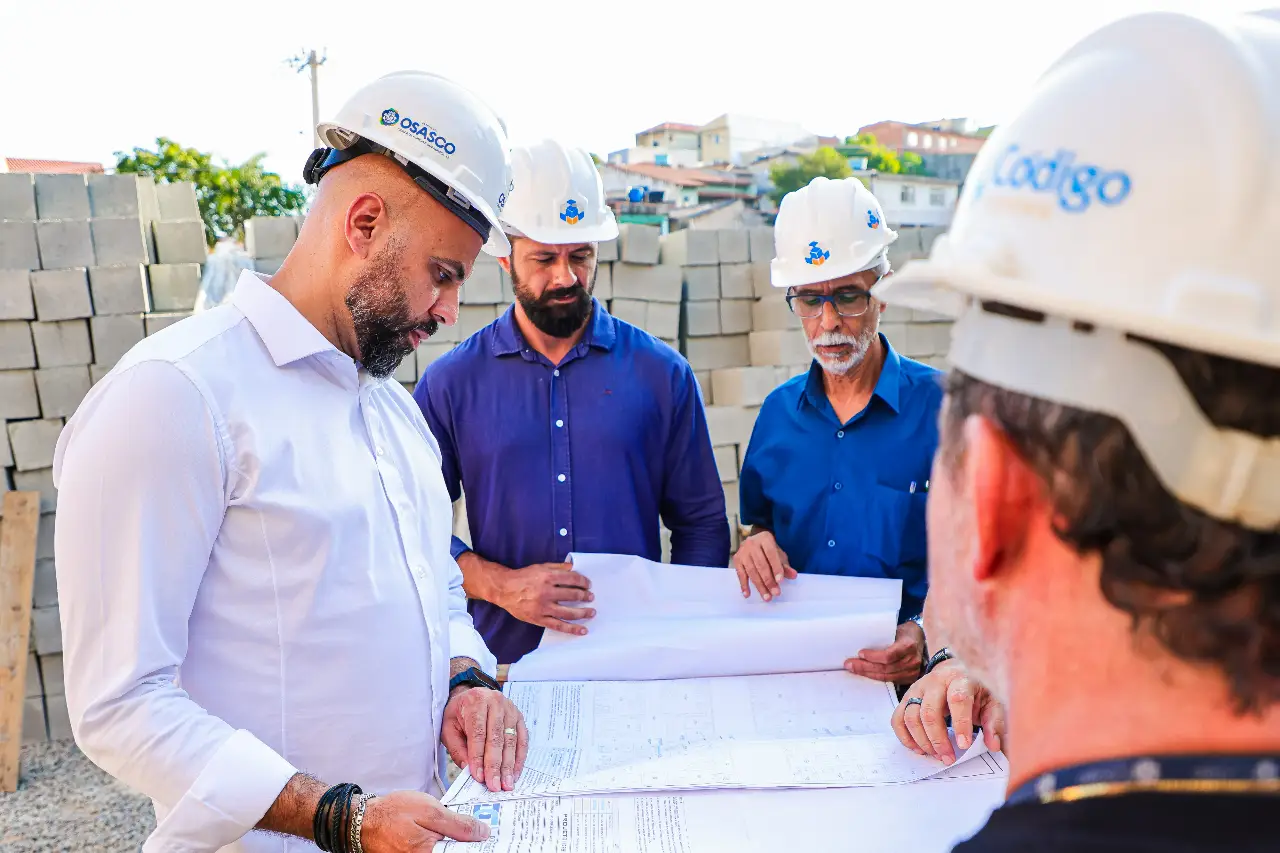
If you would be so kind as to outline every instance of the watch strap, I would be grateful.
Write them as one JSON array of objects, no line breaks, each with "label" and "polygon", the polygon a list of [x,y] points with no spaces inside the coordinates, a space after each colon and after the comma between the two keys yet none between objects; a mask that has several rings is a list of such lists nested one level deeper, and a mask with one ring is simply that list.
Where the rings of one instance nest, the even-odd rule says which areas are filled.
[{"label": "watch strap", "polygon": [[946,660],[951,659],[955,657],[948,648],[944,647],[931,657],[928,661],[924,669],[924,675],[930,674],[934,668]]},{"label": "watch strap", "polygon": [[470,667],[453,676],[449,682],[449,692],[453,691],[456,687],[466,685],[477,687],[482,687],[501,692],[501,688],[497,681],[476,667]]}]

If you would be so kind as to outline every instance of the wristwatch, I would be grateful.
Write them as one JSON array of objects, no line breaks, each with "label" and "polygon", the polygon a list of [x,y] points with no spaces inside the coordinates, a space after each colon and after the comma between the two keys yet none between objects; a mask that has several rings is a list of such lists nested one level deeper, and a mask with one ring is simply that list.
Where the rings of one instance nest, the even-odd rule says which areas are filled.
[{"label": "wristwatch", "polygon": [[946,660],[953,659],[955,656],[948,648],[944,647],[931,657],[928,661],[924,669],[924,675],[928,675],[938,665]]},{"label": "wristwatch", "polygon": [[501,688],[497,681],[476,667],[469,667],[450,679],[448,689],[450,693],[457,687],[464,686],[481,687],[501,692]]}]

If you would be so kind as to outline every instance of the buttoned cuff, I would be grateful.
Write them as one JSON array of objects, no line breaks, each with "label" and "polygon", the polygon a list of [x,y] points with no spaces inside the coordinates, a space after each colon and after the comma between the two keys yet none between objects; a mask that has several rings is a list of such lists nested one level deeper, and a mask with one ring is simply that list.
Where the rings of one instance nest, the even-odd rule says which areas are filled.
[{"label": "buttoned cuff", "polygon": [[450,642],[449,653],[450,658],[465,657],[473,659],[485,673],[496,678],[497,665],[495,656],[491,653],[481,637],[472,625],[459,622],[449,622],[449,638]]},{"label": "buttoned cuff", "polygon": [[143,846],[144,853],[210,853],[234,842],[253,829],[272,805],[290,779],[298,772],[290,763],[249,732],[237,729],[222,745],[173,808],[162,818],[155,831]]},{"label": "buttoned cuff", "polygon": [[472,550],[466,543],[456,536],[451,537],[450,552],[455,561],[460,555]]}]

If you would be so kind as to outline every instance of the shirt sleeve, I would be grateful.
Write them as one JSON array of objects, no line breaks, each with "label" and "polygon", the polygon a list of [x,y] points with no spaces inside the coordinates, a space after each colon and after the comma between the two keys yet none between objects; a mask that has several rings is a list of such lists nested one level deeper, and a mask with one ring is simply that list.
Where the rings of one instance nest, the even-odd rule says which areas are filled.
[{"label": "shirt sleeve", "polygon": [[[456,444],[449,423],[441,417],[430,395],[428,382],[431,370],[424,372],[413,392],[414,399],[422,412],[431,432],[436,439],[440,452],[442,474],[452,502],[456,502],[461,495],[461,483]],[[450,550],[455,561],[462,554],[470,550],[469,546],[458,537],[452,536]]]},{"label": "shirt sleeve", "polygon": [[757,526],[772,530],[773,526],[773,506],[764,493],[762,474],[758,466],[754,453],[758,447],[757,440],[761,426],[765,422],[768,400],[758,416],[744,456],[739,477],[739,498],[740,520],[743,526],[750,527]]},{"label": "shirt sleeve", "polygon": [[65,690],[74,738],[89,758],[111,775],[155,800],[163,817],[146,849],[170,851],[214,851],[237,840],[257,824],[296,770],[258,738],[207,713],[178,686],[176,678],[187,651],[189,621],[231,491],[223,434],[200,389],[176,366],[163,362],[143,362],[101,381],[64,429],[55,454],[54,475],[59,491],[55,545],[64,645]]},{"label": "shirt sleeve", "polygon": [[491,676],[496,677],[496,658],[490,651],[480,634],[475,630],[473,620],[467,608],[467,599],[463,584],[463,574],[455,561],[450,561],[452,566],[448,587],[450,658],[467,657],[477,662],[482,670]]},{"label": "shirt sleeve", "polygon": [[676,378],[672,411],[673,420],[666,448],[664,487],[660,515],[672,535],[672,562],[681,565],[724,567],[729,565],[729,531],[723,488],[715,462],[701,394],[691,368],[686,363]]}]

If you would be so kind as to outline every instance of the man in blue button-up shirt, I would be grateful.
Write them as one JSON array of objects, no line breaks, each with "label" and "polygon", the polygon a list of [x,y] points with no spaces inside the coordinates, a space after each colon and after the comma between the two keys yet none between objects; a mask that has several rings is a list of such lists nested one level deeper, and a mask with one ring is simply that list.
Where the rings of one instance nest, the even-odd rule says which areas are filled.
[{"label": "man in blue button-up shirt", "polygon": [[473,551],[455,538],[453,550],[461,568],[475,624],[500,663],[513,662],[537,646],[545,628],[580,634],[587,628],[577,623],[594,615],[589,582],[564,562],[570,552],[621,553],[661,559],[660,520],[671,530],[673,563],[727,566],[729,534],[722,486],[716,469],[700,393],[689,364],[665,343],[612,316],[591,296],[596,272],[595,242],[615,238],[617,229],[589,154],[548,141],[513,153],[513,190],[502,217],[514,249],[502,263],[511,276],[517,302],[503,316],[427,368],[414,395],[441,447],[445,480],[454,500],[465,490]]},{"label": "man in blue button-up shirt", "polygon": [[937,419],[942,393],[938,370],[897,354],[877,329],[884,305],[869,295],[870,288],[890,270],[884,248],[897,236],[883,225],[879,202],[854,178],[836,182],[821,178],[783,199],[775,230],[777,256],[771,271],[774,285],[788,288],[788,304],[801,319],[813,362],[808,372],[785,383],[769,395],[759,412],[740,476],[741,518],[753,531],[734,558],[744,596],[753,585],[766,601],[778,597],[784,581],[799,572],[902,579],[903,599],[895,642],[886,649],[863,650],[845,663],[849,671],[886,681],[909,683],[919,676],[925,652],[924,633],[918,621],[927,587],[925,504],[932,458],[937,445]]}]

